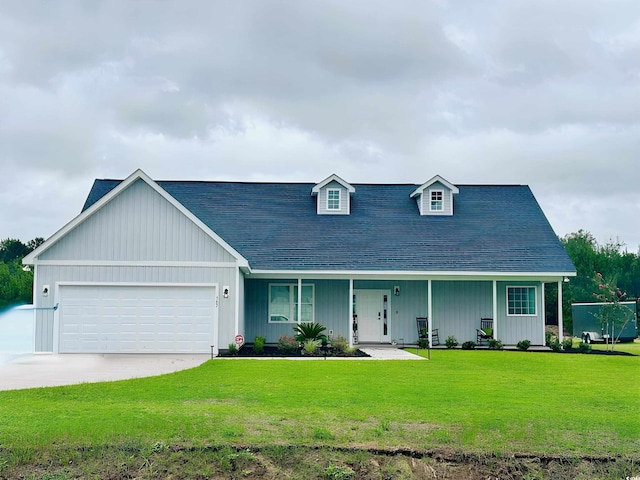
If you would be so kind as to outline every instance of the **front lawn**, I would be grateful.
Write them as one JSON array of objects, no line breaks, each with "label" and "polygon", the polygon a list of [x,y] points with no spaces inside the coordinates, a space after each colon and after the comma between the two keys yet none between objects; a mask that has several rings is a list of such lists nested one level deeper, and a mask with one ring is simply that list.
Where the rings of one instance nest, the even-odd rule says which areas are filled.
[{"label": "front lawn", "polygon": [[422,450],[447,447],[484,454],[527,453],[536,454],[626,456],[637,458],[640,450],[640,357],[489,351],[434,350],[429,361],[318,360],[314,361],[272,360],[213,360],[195,369],[152,378],[96,384],[0,392],[0,455],[37,456],[39,451],[62,447],[87,448],[94,446],[134,444],[196,446],[211,445],[313,445],[381,447],[399,446]]}]

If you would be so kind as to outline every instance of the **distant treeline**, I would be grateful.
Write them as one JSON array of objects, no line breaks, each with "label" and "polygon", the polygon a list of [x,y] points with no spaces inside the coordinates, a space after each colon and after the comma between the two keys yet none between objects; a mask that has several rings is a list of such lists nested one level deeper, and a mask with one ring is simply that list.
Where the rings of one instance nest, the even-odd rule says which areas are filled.
[{"label": "distant treeline", "polygon": [[0,310],[13,305],[32,303],[33,276],[33,272],[29,270],[25,271],[21,262],[24,256],[25,256],[44,242],[44,238],[36,238],[24,244],[20,240],[8,238],[0,242]]},{"label": "distant treeline", "polygon": [[[603,245],[599,244],[590,232],[579,230],[578,232],[569,234],[560,239],[566,251],[576,267],[577,276],[569,278],[569,283],[563,283],[563,321],[566,330],[571,331],[572,322],[571,313],[571,304],[581,302],[596,302],[594,278],[599,272],[607,282],[618,286],[619,290],[627,295],[625,299],[632,301],[640,298],[640,253],[633,253],[627,251],[624,243],[611,241]],[[557,286],[548,284],[547,299],[546,303],[548,323],[557,323]]]}]

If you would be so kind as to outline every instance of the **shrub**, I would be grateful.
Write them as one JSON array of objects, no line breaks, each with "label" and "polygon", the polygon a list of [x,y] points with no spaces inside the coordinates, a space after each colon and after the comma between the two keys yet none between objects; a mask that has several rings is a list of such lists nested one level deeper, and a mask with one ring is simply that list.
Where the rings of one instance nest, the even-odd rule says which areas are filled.
[{"label": "shrub", "polygon": [[253,348],[254,353],[258,354],[262,354],[264,351],[265,344],[266,342],[266,338],[261,336],[258,336],[254,339]]},{"label": "shrub", "polygon": [[528,340],[522,340],[517,343],[517,349],[524,351],[528,350],[531,344],[532,343]]},{"label": "shrub", "polygon": [[419,348],[424,349],[425,349],[429,348],[429,344],[428,339],[420,339],[419,338],[418,343]]},{"label": "shrub", "polygon": [[230,343],[228,346],[228,353],[231,355],[236,355],[238,352],[238,348],[236,344],[234,343]]},{"label": "shrub", "polygon": [[308,354],[312,354],[315,353],[319,346],[320,346],[321,342],[320,340],[306,339],[303,344],[303,348],[304,352]]},{"label": "shrub", "polygon": [[448,336],[445,342],[446,347],[450,349],[455,347],[458,346],[458,342],[456,338],[452,336]]},{"label": "shrub", "polygon": [[554,337],[552,338],[551,338],[548,344],[549,347],[555,352],[560,352],[562,348],[562,346],[559,341],[558,338]]},{"label": "shrub", "polygon": [[495,339],[489,339],[488,342],[488,348],[492,350],[502,350],[503,348],[503,344],[501,340]]},{"label": "shrub", "polygon": [[294,331],[296,332],[295,337],[296,340],[303,343],[307,340],[317,340],[321,341],[327,337],[323,333],[327,328],[318,323],[311,323],[302,323],[294,327]]},{"label": "shrub", "polygon": [[565,338],[562,342],[562,349],[566,351],[572,350],[573,342],[573,340],[570,336],[569,338]]},{"label": "shrub", "polygon": [[580,342],[578,346],[578,349],[580,353],[588,353],[592,350],[592,346],[589,344],[584,342]]},{"label": "shrub", "polygon": [[297,352],[298,346],[298,342],[295,338],[287,336],[281,336],[278,342],[277,349],[281,352],[289,354]]},{"label": "shrub", "polygon": [[550,332],[546,332],[545,335],[545,345],[550,347],[551,345],[552,339],[552,335]]},{"label": "shrub", "polygon": [[475,349],[476,345],[477,346],[475,342],[471,341],[464,341],[461,347],[464,350],[470,350]]},{"label": "shrub", "polygon": [[331,345],[335,351],[341,353],[345,353],[349,347],[349,344],[346,338],[342,336],[337,336],[332,340]]}]

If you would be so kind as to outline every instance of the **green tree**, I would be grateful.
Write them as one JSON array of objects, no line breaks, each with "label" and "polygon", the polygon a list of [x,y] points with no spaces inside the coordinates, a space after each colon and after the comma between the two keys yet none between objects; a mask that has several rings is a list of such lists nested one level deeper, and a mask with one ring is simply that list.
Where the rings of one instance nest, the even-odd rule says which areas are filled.
[{"label": "green tree", "polygon": [[8,263],[15,260],[20,260],[29,253],[28,247],[19,240],[17,239],[8,238],[0,242],[0,262],[4,263]]},{"label": "green tree", "polygon": [[607,351],[610,344],[612,352],[622,332],[628,323],[634,319],[634,312],[621,303],[627,299],[627,293],[621,290],[616,284],[615,279],[607,282],[601,273],[597,273],[593,280],[594,288],[594,296],[597,301],[604,304],[595,315],[606,335]]}]

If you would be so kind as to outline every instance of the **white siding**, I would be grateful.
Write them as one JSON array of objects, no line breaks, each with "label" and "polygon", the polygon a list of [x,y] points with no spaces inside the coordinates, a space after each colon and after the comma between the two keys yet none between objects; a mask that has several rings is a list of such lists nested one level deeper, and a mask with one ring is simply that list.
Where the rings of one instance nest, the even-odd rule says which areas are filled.
[{"label": "white siding", "polygon": [[[350,199],[348,190],[338,182],[332,181],[320,189],[317,198],[317,208],[318,214],[330,214],[337,215],[335,214],[348,215],[350,212]],[[327,210],[327,190],[340,190],[340,210]]]},{"label": "white siding", "polygon": [[183,214],[143,181],[138,180],[66,235],[40,256],[39,260],[145,261],[179,261],[230,262],[236,260],[229,253]]},{"label": "white siding", "polygon": [[[497,297],[499,317],[498,334],[500,339],[506,345],[516,345],[519,341],[527,339],[534,345],[544,345],[544,336],[543,331],[544,313],[542,310],[542,301],[543,289],[540,282],[498,282],[497,287]],[[536,316],[507,316],[507,309],[506,290],[508,286],[532,286],[536,287]]]}]

